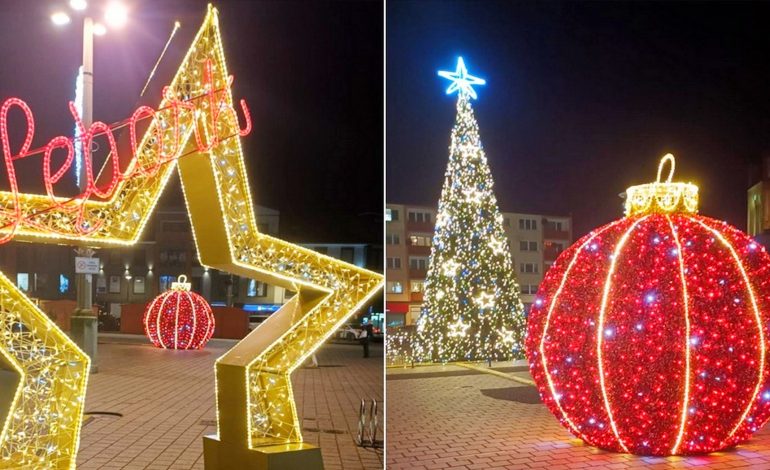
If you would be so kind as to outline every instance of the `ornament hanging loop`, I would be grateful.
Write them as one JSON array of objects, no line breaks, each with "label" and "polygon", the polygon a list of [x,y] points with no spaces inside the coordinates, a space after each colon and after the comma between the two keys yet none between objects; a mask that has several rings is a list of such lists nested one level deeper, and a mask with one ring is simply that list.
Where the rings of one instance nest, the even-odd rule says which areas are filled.
[{"label": "ornament hanging loop", "polygon": [[671,153],[667,153],[660,161],[658,169],[656,182],[661,184],[661,176],[666,163],[670,161],[670,167],[668,176],[665,183],[671,183],[675,169],[675,158]]},{"label": "ornament hanging loop", "polygon": [[191,283],[187,282],[188,279],[186,275],[183,274],[178,276],[177,282],[172,282],[171,286],[171,290],[175,290],[190,291],[191,289]]},{"label": "ornament hanging loop", "polygon": [[[626,189],[625,211],[627,216],[660,213],[666,214],[678,212],[689,213],[696,213],[698,204],[698,187],[692,183],[676,182],[672,181],[675,170],[675,157],[669,153],[664,156],[659,163],[656,182],[632,186]],[[667,163],[669,165],[667,179],[661,180]]]}]

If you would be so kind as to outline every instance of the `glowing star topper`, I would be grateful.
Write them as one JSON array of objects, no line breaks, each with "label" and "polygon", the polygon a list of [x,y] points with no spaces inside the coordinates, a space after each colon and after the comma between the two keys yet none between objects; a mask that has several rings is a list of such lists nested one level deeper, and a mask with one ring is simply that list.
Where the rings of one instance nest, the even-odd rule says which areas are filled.
[{"label": "glowing star topper", "polygon": [[452,82],[446,90],[446,94],[451,94],[457,91],[461,95],[465,94],[477,100],[477,95],[473,87],[475,85],[486,85],[486,80],[468,74],[463,58],[459,56],[456,71],[455,72],[447,71],[439,71],[438,74],[440,77],[448,79]]}]

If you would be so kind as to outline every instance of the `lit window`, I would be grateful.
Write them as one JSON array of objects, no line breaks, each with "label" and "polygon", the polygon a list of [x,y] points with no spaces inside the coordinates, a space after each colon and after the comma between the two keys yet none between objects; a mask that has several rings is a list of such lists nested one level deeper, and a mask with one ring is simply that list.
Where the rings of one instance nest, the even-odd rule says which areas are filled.
[{"label": "lit window", "polygon": [[414,246],[425,246],[429,247],[431,244],[431,238],[430,236],[420,235],[414,235],[410,236],[411,245]]},{"label": "lit window", "polygon": [[29,274],[27,273],[17,273],[17,280],[16,284],[19,289],[25,292],[29,292]]},{"label": "lit window", "polygon": [[176,278],[175,276],[167,275],[163,275],[159,276],[159,288],[160,292],[164,292],[170,288],[172,283],[172,282],[176,282]]},{"label": "lit window", "polygon": [[68,292],[70,284],[69,278],[62,274],[60,274],[59,279],[59,292],[62,294]]},{"label": "lit window", "polygon": [[400,294],[403,293],[403,287],[401,283],[399,282],[388,282],[388,291],[392,293]]}]

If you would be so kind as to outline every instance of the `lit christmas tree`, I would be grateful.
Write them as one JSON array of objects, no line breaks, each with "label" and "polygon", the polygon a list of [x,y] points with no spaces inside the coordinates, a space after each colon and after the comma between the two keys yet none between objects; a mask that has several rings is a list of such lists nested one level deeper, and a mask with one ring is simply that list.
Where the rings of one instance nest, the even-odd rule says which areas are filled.
[{"label": "lit christmas tree", "polygon": [[523,344],[526,322],[502,220],[493,191],[493,182],[480,139],[478,127],[470,102],[476,95],[472,85],[484,85],[484,80],[469,75],[461,57],[455,72],[439,72],[439,75],[452,81],[446,93],[458,92],[456,121],[452,133],[449,162],[440,199],[426,281],[424,304],[417,328],[417,355],[423,360],[447,362],[466,360],[508,360],[523,356]]}]

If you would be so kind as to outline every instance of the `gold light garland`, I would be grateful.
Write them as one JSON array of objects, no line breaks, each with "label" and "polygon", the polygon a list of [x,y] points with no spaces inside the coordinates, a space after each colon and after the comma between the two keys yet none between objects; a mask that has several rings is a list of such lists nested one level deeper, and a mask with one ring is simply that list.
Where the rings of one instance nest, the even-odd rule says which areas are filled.
[{"label": "gold light garland", "polygon": [[[57,200],[61,205],[52,209],[50,196],[21,194],[21,216],[14,235],[24,241],[110,246],[136,244],[172,172],[178,167],[201,264],[279,286],[298,294],[216,362],[218,440],[246,450],[273,444],[302,443],[300,426],[292,394],[290,374],[384,285],[381,275],[257,232],[252,202],[236,116],[224,112],[213,125],[209,101],[201,99],[194,110],[182,110],[178,115],[181,141],[175,159],[156,172],[141,173],[120,183],[109,201]],[[0,440],[1,467],[74,468],[89,359],[6,278],[0,275],[0,352],[21,376],[21,383],[11,404]],[[211,7],[172,82],[169,95],[188,99],[217,90],[217,102],[233,107],[216,9]],[[147,168],[159,160],[155,136],[161,133],[164,152],[174,152],[173,115],[165,96],[140,142],[131,165]],[[195,128],[210,141],[215,134],[221,136],[218,144],[206,152],[199,152],[192,141]],[[84,220],[94,222],[95,229],[85,234],[76,225],[76,206],[84,205]],[[0,233],[8,233],[14,213],[0,210]],[[13,194],[0,191],[0,207],[11,207]],[[207,85],[205,63],[212,65],[212,81]]]},{"label": "gold light garland", "polygon": [[[626,193],[625,212],[627,216],[652,212],[665,213],[681,212],[696,213],[698,206],[698,187],[692,183],[671,182],[675,168],[675,160],[672,154],[667,154],[660,161],[656,182],[628,187]],[[666,181],[661,182],[661,175],[666,163],[670,164],[669,174]]]}]

